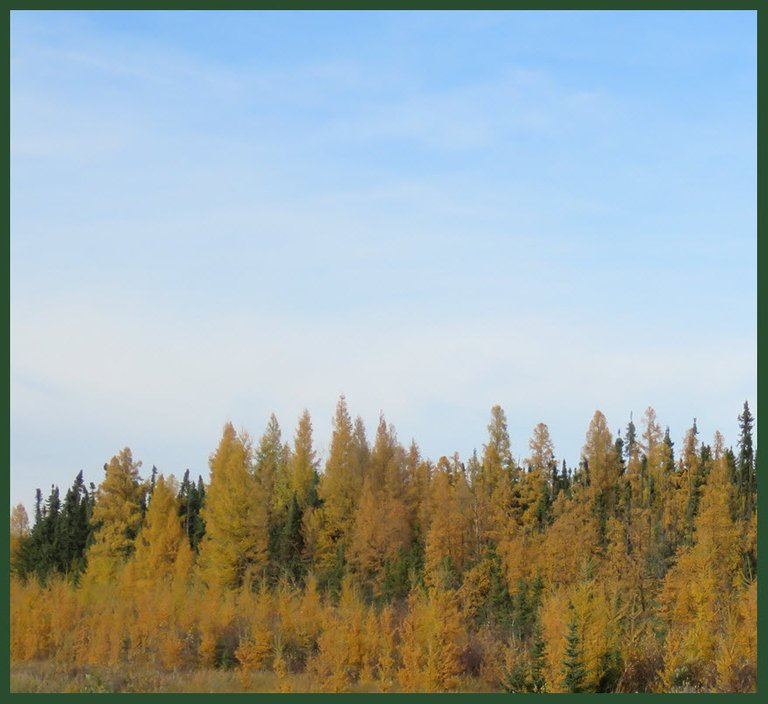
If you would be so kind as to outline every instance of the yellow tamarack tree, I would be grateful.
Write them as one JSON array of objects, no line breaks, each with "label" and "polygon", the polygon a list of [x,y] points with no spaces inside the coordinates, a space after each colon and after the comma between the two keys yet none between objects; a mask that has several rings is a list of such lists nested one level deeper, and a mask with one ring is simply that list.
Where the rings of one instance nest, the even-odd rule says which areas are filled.
[{"label": "yellow tamarack tree", "polygon": [[396,677],[398,660],[397,641],[398,627],[396,623],[394,610],[391,605],[386,605],[380,612],[378,626],[376,630],[379,640],[377,653],[378,659],[376,671],[380,688],[384,691],[388,691],[394,686]]},{"label": "yellow tamarack tree", "polygon": [[288,676],[289,671],[285,654],[285,649],[281,639],[279,637],[276,641],[273,654],[273,670],[277,678],[278,686],[278,691],[282,693],[288,693],[292,691],[291,681]]},{"label": "yellow tamarack tree", "polygon": [[752,580],[728,609],[724,613],[724,623],[725,631],[719,645],[716,663],[718,690],[725,692],[753,692],[756,684],[757,642],[757,582]]},{"label": "yellow tamarack tree", "polygon": [[319,496],[323,503],[322,509],[307,517],[311,535],[308,541],[317,570],[321,573],[333,569],[348,548],[363,484],[368,451],[363,423],[358,417],[354,427],[349,414],[345,397],[341,396],[337,404],[329,456],[318,489]]},{"label": "yellow tamarack tree", "polygon": [[175,575],[177,562],[189,563],[191,550],[179,518],[178,491],[178,484],[172,476],[167,479],[161,474],[157,478],[146,514],[143,526],[136,543],[136,548],[133,564],[139,589],[148,587],[152,583],[169,583]]},{"label": "yellow tamarack tree", "polygon": [[266,582],[262,582],[260,589],[255,594],[250,584],[244,586],[239,595],[237,609],[241,621],[238,647],[233,654],[240,664],[241,681],[246,686],[253,671],[265,669],[270,666],[274,652],[274,612],[273,599]]},{"label": "yellow tamarack tree", "polygon": [[318,640],[318,651],[308,662],[308,671],[315,685],[319,691],[336,693],[349,691],[353,682],[352,674],[349,664],[349,654],[346,630],[332,610],[327,610],[323,624],[323,628]]},{"label": "yellow tamarack tree", "polygon": [[[175,479],[158,474],[148,490],[128,449],[106,464],[104,482],[77,507],[78,527],[92,520],[92,547],[62,564],[88,564],[84,573],[59,574],[56,559],[74,515],[62,509],[54,487],[46,504],[39,496],[31,531],[20,507],[13,509],[11,535],[18,562],[10,577],[9,648],[12,668],[52,668],[61,673],[178,671],[207,683],[207,677],[252,689],[346,691],[485,691],[755,691],[757,674],[757,516],[743,495],[754,465],[727,448],[718,432],[712,447],[699,442],[695,422],[685,435],[676,462],[672,443],[649,408],[640,439],[630,423],[625,444],[614,442],[603,414],[596,412],[587,432],[582,463],[574,473],[556,473],[552,443],[544,423],[536,426],[523,471],[511,461],[502,410],[495,409],[482,459],[441,458],[435,466],[421,458],[414,443],[406,453],[382,417],[370,452],[362,423],[350,421],[343,398],[337,409],[334,443],[319,501],[309,414],[302,414],[290,458],[273,422],[256,467],[250,440],[228,424],[210,461],[211,479],[181,511]],[[279,541],[285,496],[289,495],[294,556],[306,545],[305,563],[281,578]],[[185,534],[183,523],[203,504],[198,534]],[[305,515],[299,537],[296,507]],[[206,527],[198,556],[193,545]],[[274,510],[270,533],[267,506]]]},{"label": "yellow tamarack tree", "polygon": [[474,545],[472,514],[471,506],[472,498],[464,473],[446,458],[441,456],[433,475],[430,496],[431,522],[426,538],[425,553],[425,582],[432,586],[441,586],[465,569],[471,557]]},{"label": "yellow tamarack tree", "polygon": [[47,591],[36,579],[24,583],[12,578],[10,594],[11,607],[10,618],[10,654],[12,660],[23,661],[46,657],[49,655],[51,647],[50,620],[47,604]]},{"label": "yellow tamarack tree", "polygon": [[211,587],[199,585],[196,592],[192,592],[191,601],[197,606],[197,615],[196,630],[198,634],[197,655],[197,664],[205,668],[212,668],[234,663],[235,656],[232,650],[233,643],[231,637],[236,627],[237,609],[237,592],[215,585]]},{"label": "yellow tamarack tree", "polygon": [[178,485],[172,476],[166,479],[161,473],[155,483],[143,526],[137,538],[135,554],[122,577],[126,598],[134,602],[135,616],[128,626],[131,642],[132,655],[160,662],[170,670],[183,663],[181,655],[184,627],[182,622],[188,575],[192,561],[192,552],[179,517]]},{"label": "yellow tamarack tree", "polygon": [[14,563],[16,562],[18,550],[22,540],[29,535],[29,521],[27,512],[23,504],[17,504],[13,509],[11,513],[10,524],[10,541],[9,550],[11,565],[11,570],[14,571]]},{"label": "yellow tamarack tree", "polygon": [[695,420],[693,426],[686,432],[676,474],[672,478],[672,490],[668,499],[665,520],[666,527],[674,537],[676,542],[684,541],[689,544],[692,540],[693,526],[693,519],[698,508],[699,492],[699,484],[702,479],[702,464],[700,456],[697,426]]},{"label": "yellow tamarack tree", "polygon": [[546,656],[546,667],[544,673],[547,692],[564,692],[565,688],[563,681],[562,664],[565,658],[566,640],[570,616],[569,609],[569,596],[568,587],[560,586],[551,589],[546,592],[543,598],[540,614],[540,618],[543,636],[547,645]]},{"label": "yellow tamarack tree", "polygon": [[519,523],[525,534],[544,531],[554,488],[554,476],[557,470],[557,465],[554,458],[554,448],[547,425],[540,422],[534,429],[533,434],[529,442],[530,456],[526,461],[528,472],[521,477],[520,496],[520,508],[522,512],[519,518]]},{"label": "yellow tamarack tree", "polygon": [[661,596],[661,611],[668,628],[665,651],[664,683],[667,687],[684,686],[713,687],[717,676],[715,661],[723,627],[722,616],[732,609],[733,589],[738,588],[741,553],[741,540],[738,527],[731,518],[732,490],[728,474],[728,462],[722,447],[722,440],[717,437],[714,450],[714,463],[702,492],[701,507],[694,524],[694,545],[681,548],[676,564],[666,575]]},{"label": "yellow tamarack tree", "polygon": [[310,573],[305,580],[304,587],[299,596],[293,616],[293,621],[296,631],[295,635],[299,649],[305,655],[315,651],[318,639],[322,629],[324,610],[319,593],[317,580],[314,573]]},{"label": "yellow tamarack tree", "polygon": [[555,586],[572,584],[580,579],[590,562],[594,548],[598,542],[597,527],[593,511],[587,496],[586,486],[573,487],[571,499],[561,492],[554,506],[554,522],[546,533],[541,551],[540,564],[545,581]]},{"label": "yellow tamarack tree", "polygon": [[433,466],[431,462],[422,458],[416,441],[412,441],[406,454],[404,468],[405,477],[404,482],[405,499],[409,518],[410,525],[424,535],[430,522],[430,484]]},{"label": "yellow tamarack tree", "polygon": [[376,441],[370,457],[368,474],[365,478],[359,504],[356,512],[349,554],[349,559],[363,584],[372,586],[375,594],[380,594],[384,567],[387,562],[394,560],[401,548],[407,547],[410,539],[410,527],[404,487],[404,452],[397,442],[394,427],[387,425],[382,414],[377,431]]},{"label": "yellow tamarack tree", "polygon": [[141,524],[146,486],[139,478],[140,462],[134,462],[130,449],[125,448],[105,466],[105,478],[98,488],[92,519],[95,532],[93,542],[88,552],[88,566],[83,582],[87,585],[103,585],[111,583],[133,552],[135,540]]},{"label": "yellow tamarack tree", "polygon": [[485,444],[479,471],[473,482],[473,491],[476,504],[477,534],[482,545],[489,543],[497,544],[507,527],[509,512],[518,513],[521,507],[514,500],[513,486],[518,482],[520,473],[512,455],[506,416],[502,408],[496,404],[491,410],[491,420],[488,426],[488,442]]},{"label": "yellow tamarack tree", "polygon": [[349,691],[353,684],[358,681],[368,658],[366,636],[364,632],[366,619],[366,608],[351,576],[347,574],[342,581],[342,588],[338,606],[326,605],[322,625],[322,631],[319,636],[317,653],[311,658],[308,667],[309,672],[322,691],[331,692],[340,692]]},{"label": "yellow tamarack tree", "polygon": [[241,587],[248,572],[260,573],[266,567],[268,536],[267,498],[260,483],[255,478],[251,468],[252,448],[248,435],[236,433],[232,423],[227,423],[217,450],[210,459],[211,477],[202,514],[206,527],[206,532],[200,547],[200,568],[203,579],[208,585],[229,589],[235,589]]},{"label": "yellow tamarack tree", "polygon": [[400,651],[402,665],[398,673],[398,680],[403,691],[426,692],[451,691],[458,686],[462,669],[461,656],[466,646],[467,638],[464,622],[456,592],[436,587],[425,594],[411,593],[408,604],[409,608],[401,629],[402,641]]},{"label": "yellow tamarack tree", "polygon": [[304,410],[299,420],[294,438],[293,451],[288,462],[287,472],[288,490],[286,494],[286,505],[290,499],[290,496],[295,493],[299,507],[303,512],[309,504],[314,490],[317,478],[317,465],[316,454],[313,448],[311,416],[308,411]]}]

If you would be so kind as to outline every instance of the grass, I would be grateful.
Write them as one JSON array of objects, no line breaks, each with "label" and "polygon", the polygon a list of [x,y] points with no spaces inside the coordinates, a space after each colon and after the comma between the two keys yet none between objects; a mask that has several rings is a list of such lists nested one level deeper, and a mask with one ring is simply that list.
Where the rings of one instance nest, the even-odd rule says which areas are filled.
[{"label": "grass", "polygon": [[[10,675],[10,692],[15,693],[147,693],[151,692],[164,693],[263,693],[280,691],[280,684],[276,675],[270,671],[259,671],[250,673],[245,684],[239,671],[222,669],[165,671],[148,668],[137,668],[133,666],[123,669],[100,666],[64,666],[51,661],[11,662]],[[287,675],[286,683],[290,692],[315,692],[320,691],[305,673]],[[350,691],[358,693],[371,693],[380,691],[374,682],[359,682]],[[459,691],[476,692],[489,690],[473,679],[463,681]]]},{"label": "grass", "polygon": [[[65,667],[49,661],[12,663],[10,671],[10,691],[16,693],[32,693],[149,692],[209,693],[218,692],[275,692],[280,689],[277,679],[273,672],[252,672],[245,688],[239,673],[233,670],[204,670],[165,672],[148,668],[140,669],[133,667],[124,670],[99,666]],[[293,675],[288,679],[293,691],[308,691],[307,679],[300,675]]]}]

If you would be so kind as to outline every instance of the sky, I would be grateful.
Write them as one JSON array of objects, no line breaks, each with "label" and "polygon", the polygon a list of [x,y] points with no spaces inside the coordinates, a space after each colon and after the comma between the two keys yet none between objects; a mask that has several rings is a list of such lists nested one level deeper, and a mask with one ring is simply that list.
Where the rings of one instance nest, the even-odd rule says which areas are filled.
[{"label": "sky", "polygon": [[148,471],[205,476],[227,420],[259,439],[274,412],[288,441],[304,408],[310,410],[319,457],[327,456],[336,401],[345,393],[351,414],[362,416],[372,441],[381,411],[405,445],[415,439],[426,457],[481,452],[493,404],[505,408],[514,456],[523,460],[535,424],[548,423],[558,458],[577,464],[592,413],[602,410],[615,434],[652,405],[678,447],[695,417],[705,443],[718,428],[735,447],[743,401],[756,411],[756,12],[736,12],[36,12],[14,11],[11,17],[11,504],[33,505],[35,488],[69,487],[78,471],[98,485],[105,462],[127,445]]}]

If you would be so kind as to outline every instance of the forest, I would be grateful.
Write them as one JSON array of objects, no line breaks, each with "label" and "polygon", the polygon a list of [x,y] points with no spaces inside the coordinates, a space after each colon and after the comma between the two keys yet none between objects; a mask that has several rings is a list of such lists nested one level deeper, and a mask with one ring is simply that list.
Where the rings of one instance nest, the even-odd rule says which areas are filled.
[{"label": "forest", "polygon": [[[89,691],[150,689],[192,683],[202,692],[215,685],[237,691],[412,692],[747,692],[757,690],[757,474],[753,416],[746,402],[738,417],[738,445],[727,448],[719,431],[708,445],[699,436],[695,419],[677,448],[651,407],[636,427],[632,419],[615,437],[600,410],[589,421],[580,461],[574,467],[557,458],[548,426],[536,424],[527,449],[513,455],[505,412],[495,405],[480,453],[424,458],[415,442],[403,446],[383,416],[370,440],[360,416],[353,420],[343,395],[337,404],[327,458],[318,462],[310,414],[305,411],[287,442],[274,414],[258,441],[228,423],[209,461],[209,477],[146,472],[127,447],[109,460],[97,487],[80,472],[63,495],[55,486],[45,500],[38,489],[31,520],[21,503],[11,512],[10,656],[12,673],[60,673],[69,686]],[[153,672],[143,684],[127,680],[127,672]]]}]

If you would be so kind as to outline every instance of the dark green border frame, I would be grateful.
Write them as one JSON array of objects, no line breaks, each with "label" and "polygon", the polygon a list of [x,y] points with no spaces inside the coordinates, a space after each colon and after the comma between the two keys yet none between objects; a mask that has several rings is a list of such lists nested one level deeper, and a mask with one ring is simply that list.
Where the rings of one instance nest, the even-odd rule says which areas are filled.
[{"label": "dark green border frame", "polygon": [[[6,43],[2,55],[2,82],[5,87],[1,129],[8,135],[4,152],[6,186],[3,201],[4,220],[8,225],[6,244],[3,251],[8,260],[2,272],[8,278],[3,288],[2,317],[7,339],[0,352],[7,372],[3,380],[3,391],[8,403],[5,419],[5,457],[8,468],[8,479],[0,485],[0,502],[9,501],[10,458],[10,87],[10,13],[14,10],[287,10],[460,10],[748,10],[757,11],[758,83],[757,257],[758,275],[757,292],[758,382],[757,435],[759,440],[760,412],[766,393],[766,376],[761,373],[768,318],[765,305],[768,286],[766,267],[768,212],[761,202],[764,186],[768,181],[768,144],[766,111],[762,109],[768,94],[768,0],[605,0],[482,0],[476,3],[453,0],[309,0],[267,1],[230,0],[220,3],[210,0],[59,0],[2,0],[2,34]],[[758,585],[758,692],[754,694],[617,694],[533,695],[536,701],[567,696],[567,701],[581,702],[600,697],[630,699],[634,701],[657,701],[661,697],[674,697],[676,702],[701,702],[703,697],[714,696],[719,701],[752,701],[768,690],[764,682],[768,672],[768,653],[765,646],[768,592],[762,579]],[[400,702],[449,700],[455,702],[500,702],[516,695],[502,694],[233,694],[216,694],[228,701],[273,700],[288,702],[361,702],[388,696]],[[83,694],[10,694],[9,623],[9,536],[6,528],[0,543],[2,605],[0,609],[0,660],[6,663],[0,683],[0,701],[7,696],[19,702],[55,697],[58,701],[80,702]],[[154,697],[161,701],[196,702],[212,698],[205,694],[111,694],[99,695],[110,700]],[[758,470],[758,516],[766,516],[768,483]],[[758,553],[762,555],[766,542],[765,531],[758,520]],[[768,455],[761,452],[758,440],[757,453],[758,468]]]}]

